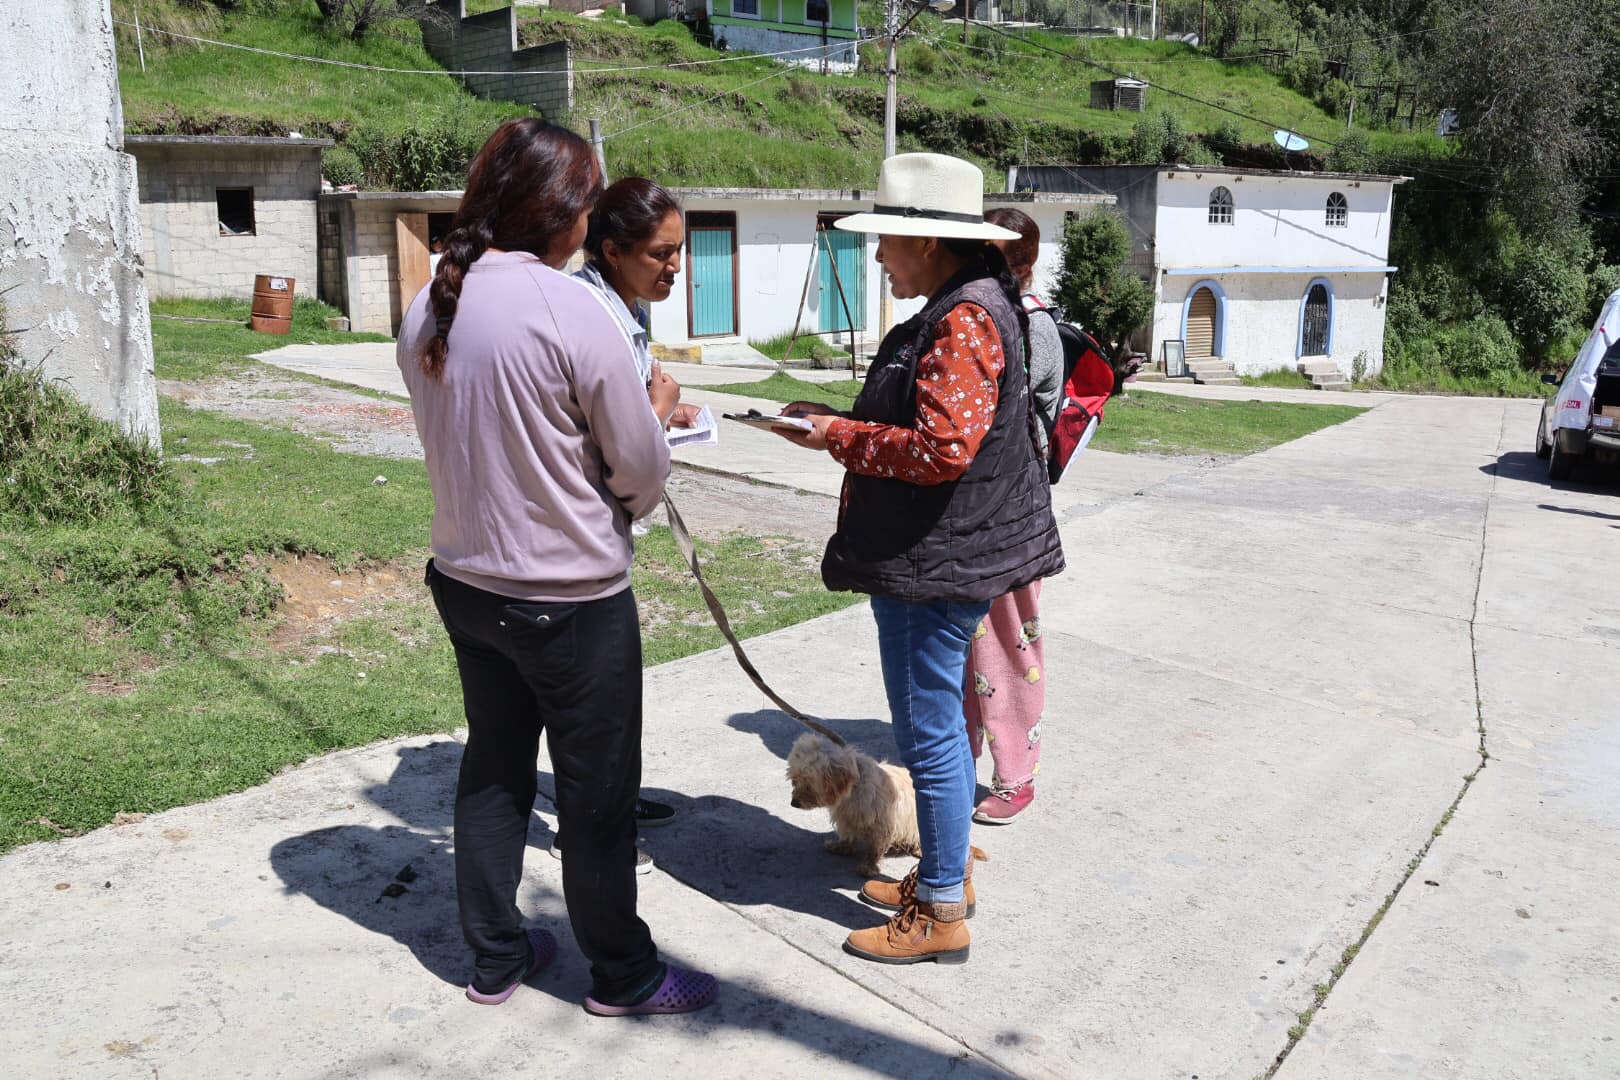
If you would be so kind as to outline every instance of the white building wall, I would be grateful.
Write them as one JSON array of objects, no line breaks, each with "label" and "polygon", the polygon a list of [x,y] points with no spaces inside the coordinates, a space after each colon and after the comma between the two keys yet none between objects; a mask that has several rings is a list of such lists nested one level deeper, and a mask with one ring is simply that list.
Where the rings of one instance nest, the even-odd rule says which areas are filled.
[{"label": "white building wall", "polygon": [[1257,374],[1280,368],[1294,368],[1301,358],[1298,354],[1303,299],[1314,281],[1326,281],[1332,290],[1330,358],[1347,375],[1352,374],[1356,355],[1365,352],[1366,376],[1382,369],[1387,279],[1381,274],[1336,274],[1332,275],[1231,273],[1208,277],[1163,276],[1153,322],[1153,362],[1162,359],[1161,341],[1183,339],[1186,301],[1195,288],[1213,281],[1225,296],[1223,310],[1224,326],[1218,329],[1219,351],[1242,374]]},{"label": "white building wall", "polygon": [[[1217,351],[1243,375],[1297,365],[1302,301],[1313,281],[1327,280],[1333,293],[1330,359],[1348,376],[1358,354],[1365,354],[1366,375],[1382,368],[1390,219],[1394,185],[1386,181],[1299,176],[1266,176],[1181,169],[1160,173],[1155,228],[1156,296],[1150,360],[1162,360],[1162,341],[1183,339],[1185,300],[1203,280],[1216,282],[1224,296],[1224,325],[1217,330]],[[1233,195],[1234,219],[1231,225],[1209,223],[1209,198],[1215,187],[1224,185]],[[1344,194],[1350,210],[1346,227],[1328,227],[1325,206],[1330,192]],[[1297,268],[1298,272],[1262,273],[1259,268]],[[1202,269],[1198,274],[1164,273]]]},{"label": "white building wall", "polygon": [[[1346,266],[1383,266],[1387,259],[1393,185],[1388,182],[1316,178],[1308,175],[1274,177],[1179,169],[1160,173],[1155,233],[1159,268],[1266,266],[1335,267]],[[1233,195],[1235,211],[1232,225],[1209,224],[1209,196],[1217,186],[1225,186]],[[1332,229],[1326,225],[1326,202],[1331,192],[1343,193],[1349,204],[1348,227]]]},{"label": "white building wall", "polygon": [[[815,242],[815,223],[819,213],[851,214],[870,208],[870,201],[807,200],[703,199],[688,197],[683,204],[688,212],[735,212],[739,250],[737,310],[740,340],[761,341],[791,332]],[[1062,229],[1066,212],[1090,212],[1096,204],[1007,202],[987,201],[986,206],[1013,205],[1030,215],[1041,229],[1042,238],[1034,291],[1048,297],[1059,265]],[[670,299],[652,306],[652,339],[669,345],[688,342],[689,283],[685,266]],[[875,259],[877,237],[866,236],[865,298],[866,334],[874,339],[878,335],[881,270]],[[815,332],[820,323],[821,311],[816,281],[812,279],[805,299],[801,332]],[[923,299],[896,300],[893,306],[896,323],[921,310]]]}]

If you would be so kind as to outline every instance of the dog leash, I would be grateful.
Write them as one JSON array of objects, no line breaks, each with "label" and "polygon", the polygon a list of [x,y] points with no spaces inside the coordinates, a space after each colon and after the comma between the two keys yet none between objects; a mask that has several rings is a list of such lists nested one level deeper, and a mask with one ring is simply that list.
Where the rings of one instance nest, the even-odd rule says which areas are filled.
[{"label": "dog leash", "polygon": [[684,520],[666,491],[663,502],[677,547],[695,578],[709,611],[721,633],[730,645],[739,666],[759,690],[781,710],[812,731],[841,746],[847,745],[846,740],[819,721],[796,708],[775,692],[757,671],[734,632],[724,608],[704,578],[693,540]]}]

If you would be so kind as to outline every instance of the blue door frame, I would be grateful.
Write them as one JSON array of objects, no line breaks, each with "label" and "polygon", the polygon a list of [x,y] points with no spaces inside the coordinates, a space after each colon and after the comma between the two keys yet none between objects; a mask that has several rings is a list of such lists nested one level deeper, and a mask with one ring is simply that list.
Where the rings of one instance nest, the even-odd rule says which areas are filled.
[{"label": "blue door frame", "polygon": [[694,213],[687,214],[689,305],[689,337],[732,336],[737,333],[737,271],[736,216],[732,213]]}]

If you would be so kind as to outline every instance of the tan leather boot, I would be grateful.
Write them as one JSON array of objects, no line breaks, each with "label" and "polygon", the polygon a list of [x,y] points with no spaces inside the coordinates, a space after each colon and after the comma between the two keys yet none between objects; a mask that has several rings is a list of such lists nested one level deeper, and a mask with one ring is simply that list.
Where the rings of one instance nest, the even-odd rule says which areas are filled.
[{"label": "tan leather boot", "polygon": [[947,964],[965,963],[969,955],[970,936],[965,923],[965,904],[961,902],[928,903],[913,900],[884,925],[851,933],[845,943],[845,951],[862,958],[885,964],[910,964],[930,961]]},{"label": "tan leather boot", "polygon": [[[872,879],[864,884],[859,897],[872,906],[893,911],[901,910],[910,903],[915,896],[919,868],[915,868],[899,883]],[[975,861],[987,861],[988,857],[977,846],[970,848],[970,857],[966,868],[964,886],[964,899],[966,918],[972,918],[976,908],[976,895],[973,883],[973,865]]]}]

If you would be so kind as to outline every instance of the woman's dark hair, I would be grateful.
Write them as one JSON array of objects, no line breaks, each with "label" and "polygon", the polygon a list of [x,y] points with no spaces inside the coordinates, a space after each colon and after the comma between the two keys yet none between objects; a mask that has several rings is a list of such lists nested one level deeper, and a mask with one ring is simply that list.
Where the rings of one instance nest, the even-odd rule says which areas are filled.
[{"label": "woman's dark hair", "polygon": [[489,138],[470,165],[461,204],[444,239],[444,251],[430,289],[431,308],[436,320],[436,333],[428,340],[419,362],[424,373],[435,380],[442,375],[447,349],[447,338],[455,316],[466,270],[490,248],[526,252],[543,257],[596,202],[602,191],[602,173],[588,143],[572,132],[534,117],[505,122]]},{"label": "woman's dark hair", "polygon": [[1029,290],[1033,282],[1033,270],[1039,254],[1040,233],[1039,226],[1025,212],[1012,208],[997,208],[986,212],[984,217],[987,222],[1018,233],[1020,239],[1000,242],[997,246],[1006,245],[1002,249],[1010,269],[1025,291]]},{"label": "woman's dark hair", "polygon": [[988,275],[995,278],[1007,297],[1017,317],[1023,340],[1027,342],[1029,326],[1028,317],[1023,306],[1023,292],[1020,282],[1009,267],[1008,261],[1000,248],[990,241],[974,239],[944,238],[941,242],[945,250],[967,262],[971,266],[978,262]]},{"label": "woman's dark hair", "polygon": [[671,192],[651,180],[638,177],[628,177],[619,180],[606,188],[591,214],[585,248],[588,254],[598,262],[602,259],[604,242],[611,240],[620,248],[627,248],[650,239],[670,213],[681,213],[681,205]]}]

